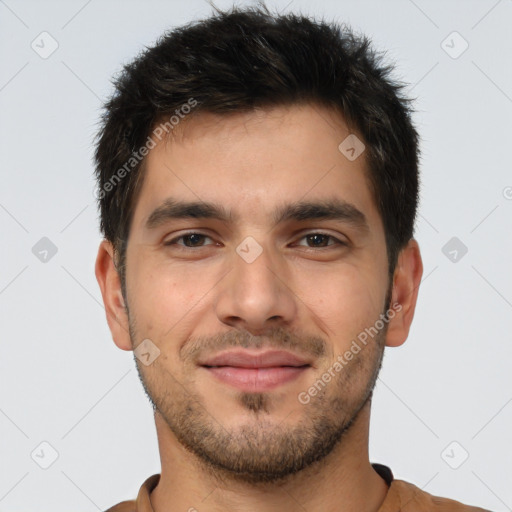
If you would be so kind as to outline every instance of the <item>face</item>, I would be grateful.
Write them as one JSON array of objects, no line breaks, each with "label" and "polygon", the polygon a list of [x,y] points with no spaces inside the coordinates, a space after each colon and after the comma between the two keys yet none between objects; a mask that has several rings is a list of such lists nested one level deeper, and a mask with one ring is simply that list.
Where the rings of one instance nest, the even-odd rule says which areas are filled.
[{"label": "face", "polygon": [[304,105],[226,116],[201,114],[184,125],[179,137],[158,144],[147,156],[145,180],[135,208],[126,255],[126,295],[131,345],[135,348],[146,339],[147,361],[159,354],[149,365],[135,358],[144,388],[175,439],[206,466],[249,482],[274,481],[301,470],[330,453],[370,398],[382,358],[388,323],[381,321],[390,304],[384,229],[367,183],[365,152],[351,161],[337,147],[351,132],[339,116],[318,106]]}]

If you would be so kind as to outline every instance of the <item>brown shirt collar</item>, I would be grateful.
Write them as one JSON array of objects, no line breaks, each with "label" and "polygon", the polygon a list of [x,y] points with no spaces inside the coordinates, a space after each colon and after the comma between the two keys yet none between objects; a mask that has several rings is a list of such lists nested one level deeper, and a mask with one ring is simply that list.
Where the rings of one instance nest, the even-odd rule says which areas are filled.
[{"label": "brown shirt collar", "polygon": [[[372,465],[375,470],[384,480],[389,488],[387,495],[378,512],[415,512],[422,510],[445,512],[490,512],[484,509],[468,506],[453,500],[433,496],[410,483],[395,479],[389,467],[381,464],[373,463]],[[160,479],[160,474],[153,474],[141,486],[136,500],[125,501],[107,510],[106,512],[154,512],[150,499],[151,492],[157,485]]]}]

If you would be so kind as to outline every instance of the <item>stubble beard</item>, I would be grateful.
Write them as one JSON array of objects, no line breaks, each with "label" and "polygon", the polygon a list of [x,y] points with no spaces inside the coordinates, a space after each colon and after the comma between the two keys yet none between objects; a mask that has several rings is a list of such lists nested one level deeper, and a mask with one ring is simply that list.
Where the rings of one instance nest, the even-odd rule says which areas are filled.
[{"label": "stubble beard", "polygon": [[[302,404],[297,400],[290,413],[300,411],[300,420],[293,426],[272,419],[271,415],[276,406],[271,392],[265,393],[238,392],[236,402],[251,419],[236,428],[225,428],[222,418],[215,417],[215,413],[208,410],[203,398],[196,393],[191,382],[179,382],[163,365],[157,365],[149,372],[142,368],[139,361],[135,359],[140,379],[153,408],[163,419],[180,444],[195,456],[195,461],[200,467],[214,478],[224,480],[230,479],[251,484],[283,483],[299,472],[326,458],[342,441],[366,405],[370,405],[374,387],[381,368],[387,327],[382,330],[317,393],[308,404]],[[135,327],[130,320],[130,333],[132,341],[136,340]],[[314,378],[315,383],[322,376],[320,371]]]}]

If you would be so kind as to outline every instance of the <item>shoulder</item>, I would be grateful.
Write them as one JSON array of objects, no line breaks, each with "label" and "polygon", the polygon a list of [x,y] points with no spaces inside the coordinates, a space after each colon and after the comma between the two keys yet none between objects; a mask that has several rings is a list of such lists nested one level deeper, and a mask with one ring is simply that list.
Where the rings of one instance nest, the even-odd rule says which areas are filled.
[{"label": "shoulder", "polygon": [[147,478],[140,487],[136,500],[129,500],[121,502],[105,511],[106,512],[135,512],[152,511],[150,499],[150,495],[152,491],[158,483],[161,475],[158,473]]},{"label": "shoulder", "polygon": [[115,505],[104,512],[136,512],[136,501],[134,500],[127,500],[129,501],[124,501],[116,505]]},{"label": "shoulder", "polygon": [[[400,511],[407,512],[430,512],[434,510],[437,512],[490,512],[488,510],[464,504],[449,498],[444,498],[432,495],[422,490],[413,484],[400,480],[393,480],[389,491],[390,497],[396,501]],[[386,512],[386,508],[383,508],[381,512]]]}]

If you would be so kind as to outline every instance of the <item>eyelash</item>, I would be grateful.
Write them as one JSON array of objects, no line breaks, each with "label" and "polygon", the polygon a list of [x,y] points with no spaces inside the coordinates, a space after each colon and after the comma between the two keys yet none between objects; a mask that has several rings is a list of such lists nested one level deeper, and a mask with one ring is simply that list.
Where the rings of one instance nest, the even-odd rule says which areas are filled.
[{"label": "eyelash", "polygon": [[[208,238],[212,239],[209,236],[199,232],[191,231],[192,232],[185,233],[179,236],[164,243],[163,245],[168,246],[179,245],[181,249],[186,250],[190,250],[199,249],[207,246],[203,246],[189,247],[182,244],[176,244],[177,241],[193,235],[198,235],[202,237]],[[331,244],[324,247],[311,247],[307,246],[306,249],[325,249],[329,247],[338,246],[347,246],[348,244],[338,239],[332,235],[319,231],[312,231],[314,232],[307,233],[301,236],[299,240],[315,235],[319,235],[334,240],[335,244]]]}]

